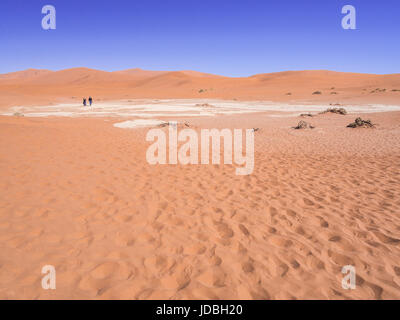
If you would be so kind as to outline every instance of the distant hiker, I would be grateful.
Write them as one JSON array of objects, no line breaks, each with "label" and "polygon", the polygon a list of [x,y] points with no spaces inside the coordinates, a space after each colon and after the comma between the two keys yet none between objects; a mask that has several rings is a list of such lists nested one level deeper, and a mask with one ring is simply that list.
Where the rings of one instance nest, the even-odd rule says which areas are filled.
[{"label": "distant hiker", "polygon": [[83,98],[83,106],[86,106],[87,105],[86,98]]},{"label": "distant hiker", "polygon": [[89,99],[89,105],[92,106],[93,99],[91,98],[93,97],[89,97],[88,101]]}]

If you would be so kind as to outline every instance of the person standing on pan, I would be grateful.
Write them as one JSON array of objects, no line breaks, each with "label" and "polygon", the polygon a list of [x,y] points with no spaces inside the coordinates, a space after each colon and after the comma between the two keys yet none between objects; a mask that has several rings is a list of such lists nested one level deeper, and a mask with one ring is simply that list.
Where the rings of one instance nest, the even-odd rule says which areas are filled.
[{"label": "person standing on pan", "polygon": [[90,96],[88,100],[89,101],[89,105],[92,106],[92,104],[93,100],[91,96]]},{"label": "person standing on pan", "polygon": [[83,98],[83,106],[86,106],[87,102],[86,104],[86,98]]}]

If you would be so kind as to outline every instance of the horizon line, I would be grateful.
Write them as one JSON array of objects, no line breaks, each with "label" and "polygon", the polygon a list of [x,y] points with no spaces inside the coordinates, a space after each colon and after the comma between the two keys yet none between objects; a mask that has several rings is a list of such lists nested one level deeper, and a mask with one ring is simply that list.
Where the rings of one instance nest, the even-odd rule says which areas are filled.
[{"label": "horizon line", "polygon": [[400,75],[400,72],[388,73],[373,73],[363,72],[341,71],[325,69],[312,69],[290,70],[286,70],[271,72],[264,72],[253,74],[246,76],[227,76],[214,73],[206,72],[195,70],[186,69],[180,70],[155,70],[145,69],[138,67],[129,68],[125,69],[112,70],[112,71],[93,68],[78,66],[80,67],[72,67],[68,68],[60,69],[34,68],[30,68],[14,71],[4,73],[0,73],[0,75],[5,75],[24,72],[27,71],[41,71],[58,72],[72,70],[84,69],[92,71],[98,71],[108,73],[115,73],[135,70],[139,71],[152,72],[163,72],[167,73],[180,72],[194,72],[207,75],[223,77],[228,78],[248,78],[253,77],[259,75],[263,75],[294,72],[292,73],[301,72],[325,72],[340,73],[349,74],[372,75],[382,76],[395,75]]}]

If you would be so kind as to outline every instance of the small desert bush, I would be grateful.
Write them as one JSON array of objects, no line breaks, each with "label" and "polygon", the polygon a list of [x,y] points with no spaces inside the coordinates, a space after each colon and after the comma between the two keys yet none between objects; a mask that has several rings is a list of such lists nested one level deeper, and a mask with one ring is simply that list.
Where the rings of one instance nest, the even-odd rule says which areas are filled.
[{"label": "small desert bush", "polygon": [[346,115],[347,113],[346,109],[342,108],[329,108],[325,110],[326,111],[321,112],[322,114],[327,113],[333,113],[337,114]]},{"label": "small desert bush", "polygon": [[295,129],[313,129],[314,127],[314,126],[302,120],[303,121],[300,121],[296,127],[293,128]]},{"label": "small desert bush", "polygon": [[356,118],[354,122],[347,125],[347,127],[354,128],[373,128],[376,126],[370,121],[372,120],[364,120],[359,117],[357,118]]}]

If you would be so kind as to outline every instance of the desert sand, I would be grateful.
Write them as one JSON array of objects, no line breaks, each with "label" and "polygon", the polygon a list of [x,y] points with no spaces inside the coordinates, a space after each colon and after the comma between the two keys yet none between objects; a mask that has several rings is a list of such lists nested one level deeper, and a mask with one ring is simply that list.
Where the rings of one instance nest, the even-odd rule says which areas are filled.
[{"label": "desert sand", "polygon": [[[233,165],[149,165],[144,154],[150,143],[144,139],[148,128],[125,129],[113,126],[128,119],[119,117],[34,117],[0,116],[0,299],[400,299],[400,111],[361,114],[377,125],[372,129],[354,129],[345,127],[360,114],[319,114],[308,119],[295,115],[264,111],[258,113],[169,119],[188,122],[191,128],[260,128],[255,133],[255,166],[252,175],[237,176]],[[311,103],[360,103],[399,104],[400,92],[390,90],[400,87],[400,75],[380,76],[316,72],[285,73],[237,79],[186,72],[147,74],[137,70],[111,73],[82,69],[61,71],[31,71],[0,76],[1,107],[3,111],[13,106],[67,103],[80,102],[81,96],[90,94],[103,102],[115,99],[170,98],[202,98],[199,88],[214,88],[204,92],[204,98],[281,101],[307,101]],[[43,265],[54,265],[57,272],[57,290],[43,290],[41,286]],[[344,290],[341,285],[343,265],[356,266],[358,287],[354,290]],[[292,129],[301,119],[313,124],[314,129],[298,130]],[[334,99],[327,93],[333,86],[339,93]],[[386,92],[369,93],[379,87]],[[311,95],[319,89],[322,95]],[[291,87],[292,96],[285,95]],[[76,78],[76,73],[87,78]]]},{"label": "desert sand", "polygon": [[[300,102],[373,103],[400,104],[400,74],[379,75],[336,72],[330,71],[290,71],[234,78],[208,74],[194,71],[149,71],[138,69],[134,69],[112,72],[108,72],[84,68],[76,68],[58,71],[40,70],[31,69],[23,71],[0,75],[0,108],[4,106],[56,104],[63,102],[81,103],[82,97],[93,96],[98,101],[129,99],[177,99],[222,99],[251,101],[258,100],[281,102]],[[322,94],[312,94],[318,92]]]}]

